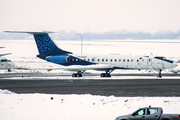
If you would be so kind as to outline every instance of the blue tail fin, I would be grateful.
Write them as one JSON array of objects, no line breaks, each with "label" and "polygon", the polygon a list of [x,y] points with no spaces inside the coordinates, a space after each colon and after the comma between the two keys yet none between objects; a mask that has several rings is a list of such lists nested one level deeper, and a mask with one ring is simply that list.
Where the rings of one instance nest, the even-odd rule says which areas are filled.
[{"label": "blue tail fin", "polygon": [[6,31],[4,32],[17,33],[26,33],[33,34],[35,39],[36,43],[39,53],[40,54],[36,56],[43,59],[44,59],[48,56],[57,55],[62,55],[73,54],[70,52],[62,50],[56,46],[54,42],[51,39],[48,34],[48,33],[52,33],[54,32],[46,31],[31,31],[33,32],[29,31]]},{"label": "blue tail fin", "polygon": [[62,55],[71,54],[71,52],[66,51],[59,49],[51,39],[47,33],[35,33],[37,34],[33,34],[35,39],[36,43],[39,53],[40,54],[36,56],[43,59],[44,59],[48,56],[57,55]]}]

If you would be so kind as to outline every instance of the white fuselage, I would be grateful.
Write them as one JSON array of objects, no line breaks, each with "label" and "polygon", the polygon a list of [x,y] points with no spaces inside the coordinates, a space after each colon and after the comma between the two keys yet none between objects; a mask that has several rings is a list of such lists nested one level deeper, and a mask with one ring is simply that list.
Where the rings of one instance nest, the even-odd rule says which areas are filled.
[{"label": "white fuselage", "polygon": [[125,55],[121,55],[117,54],[111,55],[85,55],[81,54],[77,55],[73,54],[73,56],[75,56],[80,59],[75,59],[71,61],[77,61],[78,63],[78,60],[86,61],[91,62],[97,64],[107,64],[117,69],[147,69],[160,70],[166,69],[173,68],[177,66],[173,61],[165,59],[163,56],[162,59],[157,59],[156,57],[152,56],[143,56]]}]

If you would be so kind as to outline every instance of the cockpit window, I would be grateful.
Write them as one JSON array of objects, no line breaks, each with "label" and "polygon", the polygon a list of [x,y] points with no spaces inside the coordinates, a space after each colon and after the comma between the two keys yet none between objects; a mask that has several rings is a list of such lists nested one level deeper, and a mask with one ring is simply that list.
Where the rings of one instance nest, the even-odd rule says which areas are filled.
[{"label": "cockpit window", "polygon": [[167,58],[164,57],[155,57],[153,58],[161,59],[162,60]]},{"label": "cockpit window", "polygon": [[165,57],[155,57],[153,58],[161,60],[171,63],[175,62],[174,61],[166,59]]}]

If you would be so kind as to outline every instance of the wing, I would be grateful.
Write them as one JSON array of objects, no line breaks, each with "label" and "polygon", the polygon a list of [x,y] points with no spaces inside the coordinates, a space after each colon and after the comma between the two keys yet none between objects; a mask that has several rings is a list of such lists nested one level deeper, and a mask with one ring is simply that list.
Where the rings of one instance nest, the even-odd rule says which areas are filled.
[{"label": "wing", "polygon": [[113,66],[108,64],[96,64],[94,65],[90,65],[84,66],[76,65],[65,67],[61,67],[61,69],[69,71],[79,71],[94,70],[105,71],[106,70],[113,69]]},{"label": "wing", "polygon": [[12,53],[8,53],[4,54],[0,54],[0,56],[3,56],[11,54]]},{"label": "wing", "polygon": [[61,66],[57,68],[27,68],[24,70],[45,70],[49,71],[54,70],[58,70],[62,69],[60,70],[71,71],[79,71],[94,70],[102,71],[111,70],[115,68],[111,65],[107,64],[97,64],[95,65],[89,65],[85,66],[79,65],[65,66]]}]

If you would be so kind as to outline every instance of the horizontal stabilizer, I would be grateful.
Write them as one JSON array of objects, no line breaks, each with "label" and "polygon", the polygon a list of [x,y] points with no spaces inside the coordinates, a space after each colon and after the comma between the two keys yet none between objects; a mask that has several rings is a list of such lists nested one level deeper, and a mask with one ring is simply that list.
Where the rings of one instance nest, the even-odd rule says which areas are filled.
[{"label": "horizontal stabilizer", "polygon": [[50,31],[5,31],[3,32],[10,33],[23,33],[36,34],[43,34],[54,33],[56,32]]},{"label": "horizontal stabilizer", "polygon": [[4,54],[0,54],[0,56],[3,56],[11,54],[12,53],[8,53]]}]

